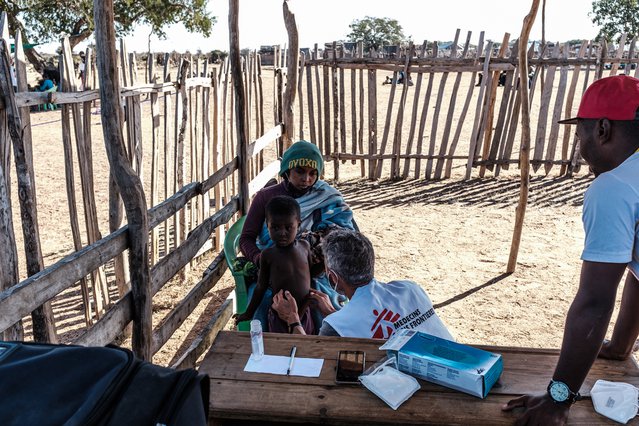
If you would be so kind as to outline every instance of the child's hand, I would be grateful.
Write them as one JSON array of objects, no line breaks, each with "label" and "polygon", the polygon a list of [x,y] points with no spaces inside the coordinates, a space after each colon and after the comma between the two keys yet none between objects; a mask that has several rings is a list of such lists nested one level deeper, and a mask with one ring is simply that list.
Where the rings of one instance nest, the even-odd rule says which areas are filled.
[{"label": "child's hand", "polygon": [[248,321],[252,319],[252,316],[247,314],[245,311],[244,313],[240,314],[234,314],[233,317],[234,321],[235,319],[235,323],[236,327],[240,322]]}]

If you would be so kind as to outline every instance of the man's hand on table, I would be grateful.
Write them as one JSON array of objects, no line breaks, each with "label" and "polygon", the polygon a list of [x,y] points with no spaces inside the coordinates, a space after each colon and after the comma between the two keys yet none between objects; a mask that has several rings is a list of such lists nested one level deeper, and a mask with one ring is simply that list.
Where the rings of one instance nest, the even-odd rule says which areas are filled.
[{"label": "man's hand on table", "polygon": [[516,419],[515,425],[519,426],[530,425],[540,425],[549,426],[566,424],[569,412],[570,405],[561,403],[557,403],[552,400],[547,393],[542,395],[525,395],[510,401],[502,407],[502,411],[510,411],[516,408],[522,407],[526,410]]},{"label": "man's hand on table", "polygon": [[336,311],[331,302],[328,295],[320,291],[310,289],[309,297],[314,305],[318,310],[321,314],[324,317],[333,313]]},{"label": "man's hand on table", "polygon": [[598,355],[599,358],[607,359],[612,360],[623,361],[629,358],[631,354],[639,349],[639,343],[635,342],[630,352],[625,351],[615,347],[611,341],[606,339],[603,343]]}]

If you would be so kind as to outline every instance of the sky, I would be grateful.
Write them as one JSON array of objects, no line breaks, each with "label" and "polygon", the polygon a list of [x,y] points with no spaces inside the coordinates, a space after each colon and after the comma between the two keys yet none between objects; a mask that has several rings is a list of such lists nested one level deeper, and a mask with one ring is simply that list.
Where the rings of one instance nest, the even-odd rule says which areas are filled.
[{"label": "sky", "polygon": [[[461,43],[465,40],[467,31],[473,31],[471,42],[477,43],[480,31],[485,31],[485,38],[495,41],[501,41],[505,32],[509,32],[512,39],[517,38],[521,30],[523,19],[530,9],[531,0],[402,0],[289,0],[289,7],[295,15],[298,28],[300,47],[312,47],[314,43],[323,43],[346,39],[351,21],[367,16],[394,18],[401,24],[406,36],[411,36],[414,43],[421,43],[424,39],[446,41],[453,40],[457,28],[461,29]],[[239,29],[241,48],[258,48],[262,45],[287,44],[287,36],[283,21],[282,0],[240,0]],[[228,50],[228,0],[209,0],[208,9],[218,18],[209,38],[190,33],[180,24],[167,27],[167,40],[160,40],[154,35],[151,39],[151,50],[162,52],[176,50],[180,52],[201,50],[207,52],[215,49]],[[597,30],[588,15],[591,9],[592,0],[547,0],[546,11],[546,40],[563,42],[572,39],[590,39],[596,36]],[[144,52],[148,50],[149,27],[140,26],[126,40],[128,51]],[[531,39],[541,39],[541,6],[531,35]]]},{"label": "sky", "polygon": [[[462,42],[468,30],[473,32],[471,43],[476,41],[481,30],[486,32],[485,38],[500,42],[505,32],[509,32],[512,39],[517,38],[521,30],[523,18],[528,12],[532,2],[528,0],[505,1],[501,0],[403,0],[321,0],[289,0],[289,7],[295,15],[298,28],[300,47],[310,47],[314,44],[346,39],[351,21],[368,16],[394,18],[402,25],[405,35],[412,36],[413,42],[420,43],[424,40],[453,40],[457,28],[461,29]],[[283,21],[282,0],[240,0],[239,23],[240,44],[242,48],[258,48],[262,45],[286,44],[287,36]],[[546,0],[546,36],[548,40],[561,41],[583,38],[590,39],[596,36],[597,30],[588,15],[591,9],[592,0]],[[189,50],[193,53],[199,49],[206,52],[215,49],[228,50],[228,0],[210,0],[208,8],[218,18],[210,38],[188,33],[181,24],[168,28],[166,40],[151,39],[151,51]],[[140,27],[132,36],[125,38],[129,51],[147,51],[149,28]],[[541,6],[530,38],[541,39]]]}]

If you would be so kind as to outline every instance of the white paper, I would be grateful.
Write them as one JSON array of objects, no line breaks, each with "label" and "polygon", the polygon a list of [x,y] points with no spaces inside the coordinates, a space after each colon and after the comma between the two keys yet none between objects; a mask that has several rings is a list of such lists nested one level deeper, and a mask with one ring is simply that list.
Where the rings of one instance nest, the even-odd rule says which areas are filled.
[{"label": "white paper", "polygon": [[[290,357],[286,356],[279,356],[265,355],[258,361],[255,360],[251,354],[243,371],[248,372],[267,373],[281,375],[285,375],[289,366]],[[291,376],[319,377],[324,361],[323,359],[305,358],[301,358],[295,357],[292,369],[290,373]]]}]

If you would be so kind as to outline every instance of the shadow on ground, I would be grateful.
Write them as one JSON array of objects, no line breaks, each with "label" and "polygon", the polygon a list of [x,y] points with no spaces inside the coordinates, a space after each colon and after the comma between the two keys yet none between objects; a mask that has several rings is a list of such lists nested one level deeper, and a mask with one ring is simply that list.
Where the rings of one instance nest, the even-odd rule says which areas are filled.
[{"label": "shadow on ground", "polygon": [[[490,206],[505,208],[517,205],[521,186],[518,178],[476,178],[471,180],[454,181],[450,180],[436,181],[417,180],[393,181],[388,180],[373,182],[366,180],[353,180],[341,182],[337,186],[344,195],[350,205],[357,209],[372,209],[379,206],[394,206],[410,204],[464,204],[476,206]],[[530,183],[528,205],[542,207],[582,206],[583,195],[592,180],[592,175],[575,177],[532,177]]]}]

